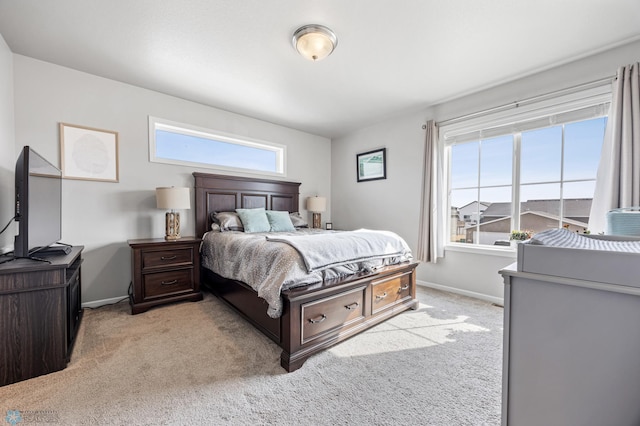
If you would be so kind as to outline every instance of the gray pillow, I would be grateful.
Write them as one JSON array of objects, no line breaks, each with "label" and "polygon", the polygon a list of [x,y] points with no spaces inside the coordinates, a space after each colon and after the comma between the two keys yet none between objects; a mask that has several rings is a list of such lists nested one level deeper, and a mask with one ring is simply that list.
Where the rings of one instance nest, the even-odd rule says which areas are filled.
[{"label": "gray pillow", "polygon": [[308,228],[308,223],[302,217],[299,212],[293,212],[289,214],[292,223],[295,228]]},{"label": "gray pillow", "polygon": [[236,212],[212,212],[211,216],[213,223],[219,225],[221,231],[244,231],[243,224],[239,216]]},{"label": "gray pillow", "polygon": [[295,231],[296,229],[293,224],[287,211],[276,211],[268,210],[265,212],[270,225],[270,231],[275,232],[288,232]]}]

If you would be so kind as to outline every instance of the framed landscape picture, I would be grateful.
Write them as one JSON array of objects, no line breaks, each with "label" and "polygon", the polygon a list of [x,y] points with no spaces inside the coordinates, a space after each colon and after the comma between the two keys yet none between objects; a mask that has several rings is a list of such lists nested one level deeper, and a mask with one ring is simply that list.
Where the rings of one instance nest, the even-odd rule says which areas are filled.
[{"label": "framed landscape picture", "polygon": [[358,154],[356,155],[357,163],[357,182],[386,179],[386,148],[376,150]]}]

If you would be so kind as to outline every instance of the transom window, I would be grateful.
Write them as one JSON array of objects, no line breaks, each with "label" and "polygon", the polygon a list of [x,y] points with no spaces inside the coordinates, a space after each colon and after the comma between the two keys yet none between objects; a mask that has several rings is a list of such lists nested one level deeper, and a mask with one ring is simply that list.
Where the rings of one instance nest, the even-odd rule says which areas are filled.
[{"label": "transom window", "polygon": [[529,236],[547,229],[563,227],[579,233],[588,232],[588,221],[607,118],[608,102],[559,113],[538,115],[535,119],[529,119],[480,128],[452,131],[448,135],[446,129],[441,129],[441,140],[444,136],[448,167],[449,243],[461,243],[488,246],[509,246],[512,231],[526,231]]},{"label": "transom window", "polygon": [[149,116],[149,133],[150,161],[161,163],[174,164],[269,175],[286,176],[285,160],[286,156],[286,147],[282,145],[214,131],[185,124],[173,122]]}]

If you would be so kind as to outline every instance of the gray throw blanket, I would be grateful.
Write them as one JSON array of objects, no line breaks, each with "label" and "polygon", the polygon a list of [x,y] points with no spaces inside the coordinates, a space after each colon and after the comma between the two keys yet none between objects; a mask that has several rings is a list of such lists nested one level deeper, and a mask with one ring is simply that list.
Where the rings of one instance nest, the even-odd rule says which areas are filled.
[{"label": "gray throw blanket", "polygon": [[615,251],[633,253],[640,253],[640,241],[627,241],[605,240],[587,237],[565,229],[551,229],[535,234],[528,243],[536,245],[543,245],[557,247],[594,250],[609,251]]},{"label": "gray throw blanket", "polygon": [[411,251],[406,242],[395,233],[388,231],[378,231],[361,229],[355,231],[324,234],[304,235],[287,235],[267,236],[267,241],[286,243],[295,248],[300,254],[309,273],[337,266],[376,259],[399,258],[403,261],[412,260]]}]

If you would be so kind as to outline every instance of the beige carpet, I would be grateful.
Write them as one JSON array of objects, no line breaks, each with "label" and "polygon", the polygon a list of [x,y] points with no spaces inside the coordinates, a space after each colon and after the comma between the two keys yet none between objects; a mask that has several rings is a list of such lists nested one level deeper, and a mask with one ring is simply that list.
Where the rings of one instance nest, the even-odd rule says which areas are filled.
[{"label": "beige carpet", "polygon": [[428,289],[419,289],[421,305],[418,310],[406,312],[309,360],[297,372],[287,373],[279,366],[279,348],[210,294],[201,302],[166,305],[132,317],[126,302],[85,312],[71,362],[65,370],[0,388],[0,406],[2,417],[19,414],[23,424],[153,425],[157,424],[198,425],[499,425],[500,419],[502,336],[502,309],[482,301]]}]

